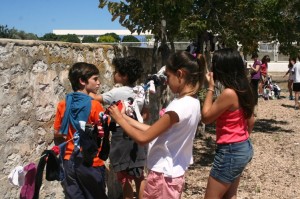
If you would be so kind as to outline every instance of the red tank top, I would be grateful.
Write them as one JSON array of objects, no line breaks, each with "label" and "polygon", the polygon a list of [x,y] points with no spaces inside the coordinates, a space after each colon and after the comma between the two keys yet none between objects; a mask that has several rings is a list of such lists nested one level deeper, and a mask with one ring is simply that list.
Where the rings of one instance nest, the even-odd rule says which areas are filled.
[{"label": "red tank top", "polygon": [[244,116],[244,113],[242,109],[238,109],[234,111],[226,111],[217,119],[216,124],[216,140],[217,144],[226,144],[240,142],[247,140],[249,136],[248,130],[247,121]]}]

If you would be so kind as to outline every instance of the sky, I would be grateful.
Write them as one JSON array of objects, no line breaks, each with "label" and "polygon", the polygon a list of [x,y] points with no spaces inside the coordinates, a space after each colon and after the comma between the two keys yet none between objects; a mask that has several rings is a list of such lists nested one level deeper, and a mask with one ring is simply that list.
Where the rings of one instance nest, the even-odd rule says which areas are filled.
[{"label": "sky", "polygon": [[127,29],[120,25],[117,18],[113,23],[111,20],[111,15],[105,6],[103,9],[98,8],[99,0],[0,0],[0,25],[7,25],[9,29],[14,28],[20,31],[24,31],[27,33],[33,33],[40,37],[47,33],[52,33],[53,30],[61,29],[92,30],[116,30]]}]

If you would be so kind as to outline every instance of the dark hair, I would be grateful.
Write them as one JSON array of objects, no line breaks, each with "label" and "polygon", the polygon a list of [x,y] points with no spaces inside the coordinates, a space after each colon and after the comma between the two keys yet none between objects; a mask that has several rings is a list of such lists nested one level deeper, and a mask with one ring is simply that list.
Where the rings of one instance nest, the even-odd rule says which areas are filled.
[{"label": "dark hair", "polygon": [[206,64],[205,59],[198,59],[196,58],[188,52],[184,51],[179,51],[170,55],[167,61],[166,68],[175,74],[179,69],[183,69],[187,72],[186,79],[185,79],[187,84],[190,84],[195,88],[190,95],[194,95],[197,94],[203,83],[205,75]]},{"label": "dark hair", "polygon": [[293,64],[290,62],[293,61],[296,63],[296,59],[298,58],[295,57],[290,57],[289,60],[288,67],[291,68],[293,67]]},{"label": "dark hair", "polygon": [[248,80],[242,58],[239,52],[230,48],[226,48],[215,51],[212,58],[212,69],[214,77],[214,80],[218,80],[225,88],[229,88],[233,89],[236,93],[238,97],[240,105],[243,109],[246,118],[250,118],[253,113],[255,103],[252,89]]},{"label": "dark hair", "polygon": [[270,58],[269,55],[265,55],[262,59],[261,62],[262,60],[262,64],[269,62],[270,62]]},{"label": "dark hair", "polygon": [[82,85],[80,83],[80,79],[85,82],[88,82],[88,80],[91,76],[95,75],[99,75],[99,71],[97,67],[95,65],[83,62],[80,62],[76,63],[70,68],[68,76],[69,80],[71,83],[71,84],[73,91],[77,91],[81,89],[82,89]]},{"label": "dark hair", "polygon": [[123,76],[125,76],[127,75],[128,80],[128,84],[131,85],[133,84],[140,78],[144,71],[141,61],[137,59],[132,56],[127,56],[129,57],[119,58],[114,58],[112,62],[112,63],[115,67],[115,70]]},{"label": "dark hair", "polygon": [[258,56],[257,52],[253,52],[252,55],[251,59],[256,58],[258,58]]}]

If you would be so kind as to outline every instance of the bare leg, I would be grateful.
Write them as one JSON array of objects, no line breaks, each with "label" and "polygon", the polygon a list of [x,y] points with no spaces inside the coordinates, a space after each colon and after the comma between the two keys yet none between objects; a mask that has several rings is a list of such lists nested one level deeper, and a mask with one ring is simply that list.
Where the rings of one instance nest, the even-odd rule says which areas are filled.
[{"label": "bare leg", "polygon": [[293,81],[292,80],[288,80],[288,87],[290,99],[292,99],[293,93],[292,94],[292,89]]},{"label": "bare leg", "polygon": [[237,189],[239,185],[240,179],[240,177],[238,177],[231,185],[229,189],[225,194],[223,197],[223,199],[237,199]]},{"label": "bare leg", "polygon": [[298,102],[299,98],[299,93],[297,90],[295,93],[295,108],[299,108],[299,100]]},{"label": "bare leg", "polygon": [[144,189],[146,182],[147,181],[143,178],[138,178],[140,179],[135,179],[136,191],[138,198],[139,199],[143,199],[143,195]]},{"label": "bare leg", "polygon": [[133,199],[133,189],[131,184],[127,179],[125,183],[125,184],[122,185],[123,193],[123,199]]},{"label": "bare leg", "polygon": [[262,79],[259,83],[258,88],[258,94],[261,95],[263,94],[263,82]]},{"label": "bare leg", "polygon": [[206,190],[205,197],[203,198],[208,199],[222,199],[222,198],[224,195],[229,189],[231,185],[231,184],[221,182],[210,176],[209,176]]}]

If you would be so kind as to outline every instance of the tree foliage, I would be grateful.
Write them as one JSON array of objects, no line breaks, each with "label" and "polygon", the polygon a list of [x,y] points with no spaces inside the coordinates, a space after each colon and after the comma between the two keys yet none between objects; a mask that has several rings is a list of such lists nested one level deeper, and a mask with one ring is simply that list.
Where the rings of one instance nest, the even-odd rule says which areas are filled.
[{"label": "tree foliage", "polygon": [[49,41],[59,41],[75,43],[80,43],[80,40],[77,35],[73,34],[61,35],[57,35],[53,33],[47,33],[39,39],[42,39],[40,40]]},{"label": "tree foliage", "polygon": [[103,35],[106,36],[112,36],[114,38],[114,42],[118,42],[122,40],[121,39],[120,36],[115,33],[107,33]]},{"label": "tree foliage", "polygon": [[[300,35],[299,36],[300,30],[299,12],[295,8],[300,7],[299,0],[295,1],[281,0],[240,0],[232,1],[214,0],[206,1],[205,5],[201,0],[196,4],[202,4],[198,11],[202,14],[201,20],[205,20],[207,25],[207,29],[220,34],[226,45],[232,47],[236,47],[237,41],[243,45],[243,49],[246,54],[255,51],[257,48],[258,41],[272,42],[273,41],[279,41],[282,46],[289,45],[292,49],[291,42],[299,41]],[[289,53],[287,52],[282,52],[283,53]]]},{"label": "tree foliage", "polygon": [[103,43],[112,43],[117,42],[115,38],[113,36],[109,35],[101,35],[98,40],[98,42]]},{"label": "tree foliage", "polygon": [[82,43],[96,43],[97,41],[96,37],[94,36],[84,36],[82,40]]},{"label": "tree foliage", "polygon": [[40,38],[41,40],[48,41],[59,41],[60,40],[58,35],[57,35],[53,33],[47,33],[45,34],[41,37]]},{"label": "tree foliage", "polygon": [[75,43],[80,43],[80,40],[77,35],[73,34],[68,34],[66,35],[62,35],[59,37],[60,41]]},{"label": "tree foliage", "polygon": [[13,39],[30,40],[34,40],[38,39],[37,35],[36,35],[32,33],[27,33],[23,31],[20,31],[14,28],[8,28],[7,24],[6,26],[0,25],[0,38],[8,38]]},{"label": "tree foliage", "polygon": [[[119,17],[119,23],[123,26],[129,29],[132,33],[136,31],[139,35],[142,31],[143,33],[149,31],[160,38],[161,41],[165,35],[171,43],[174,41],[174,36],[178,33],[180,26],[180,22],[189,11],[192,5],[193,0],[187,0],[183,1],[179,0],[167,0],[163,1],[157,0],[152,1],[134,0],[129,0],[117,2],[105,0],[100,0],[100,8],[107,6],[109,11],[112,15],[112,22]],[[162,25],[162,20],[165,20],[167,26],[163,27]]]},{"label": "tree foliage", "polygon": [[127,35],[122,38],[122,42],[140,42],[135,36],[131,35]]},{"label": "tree foliage", "polygon": [[[174,41],[175,37],[179,31],[181,22],[188,13],[190,12],[193,0],[166,0],[162,1],[158,0],[149,1],[139,0],[130,0],[118,1],[100,0],[99,8],[103,8],[107,6],[109,11],[112,15],[112,21],[118,18],[120,24],[128,29],[132,32],[137,32],[138,34],[148,32],[148,31],[155,35],[155,39],[152,58],[153,62],[153,67],[152,72],[156,72],[156,63],[158,53],[161,52],[162,56],[162,64],[164,64],[169,52],[169,48],[166,41],[170,42],[172,51],[175,52]],[[162,48],[158,49],[158,42],[160,39]]]},{"label": "tree foliage", "polygon": [[[137,31],[138,33],[150,31],[160,40],[163,41],[165,32],[167,40],[172,43],[175,38],[198,38],[209,29],[215,34],[219,34],[222,41],[227,46],[237,48],[237,42],[242,43],[244,53],[250,53],[257,50],[259,41],[270,42],[280,42],[280,52],[284,54],[290,54],[299,51],[300,35],[300,19],[299,14],[300,0],[237,0],[233,1],[225,0],[189,0],[185,1],[175,0],[169,0],[163,1],[155,0],[151,1],[135,0],[128,0],[119,2],[104,0],[100,0],[100,8],[107,6],[109,11],[112,15],[112,20],[119,18],[119,23],[123,26],[127,28],[132,32]],[[166,25],[165,29],[162,28],[162,20],[166,20]],[[297,42],[297,46],[293,45],[293,42]]]},{"label": "tree foliage", "polygon": [[11,29],[9,29],[7,25],[3,26],[4,25],[0,25],[0,38],[12,38],[12,33]]}]

